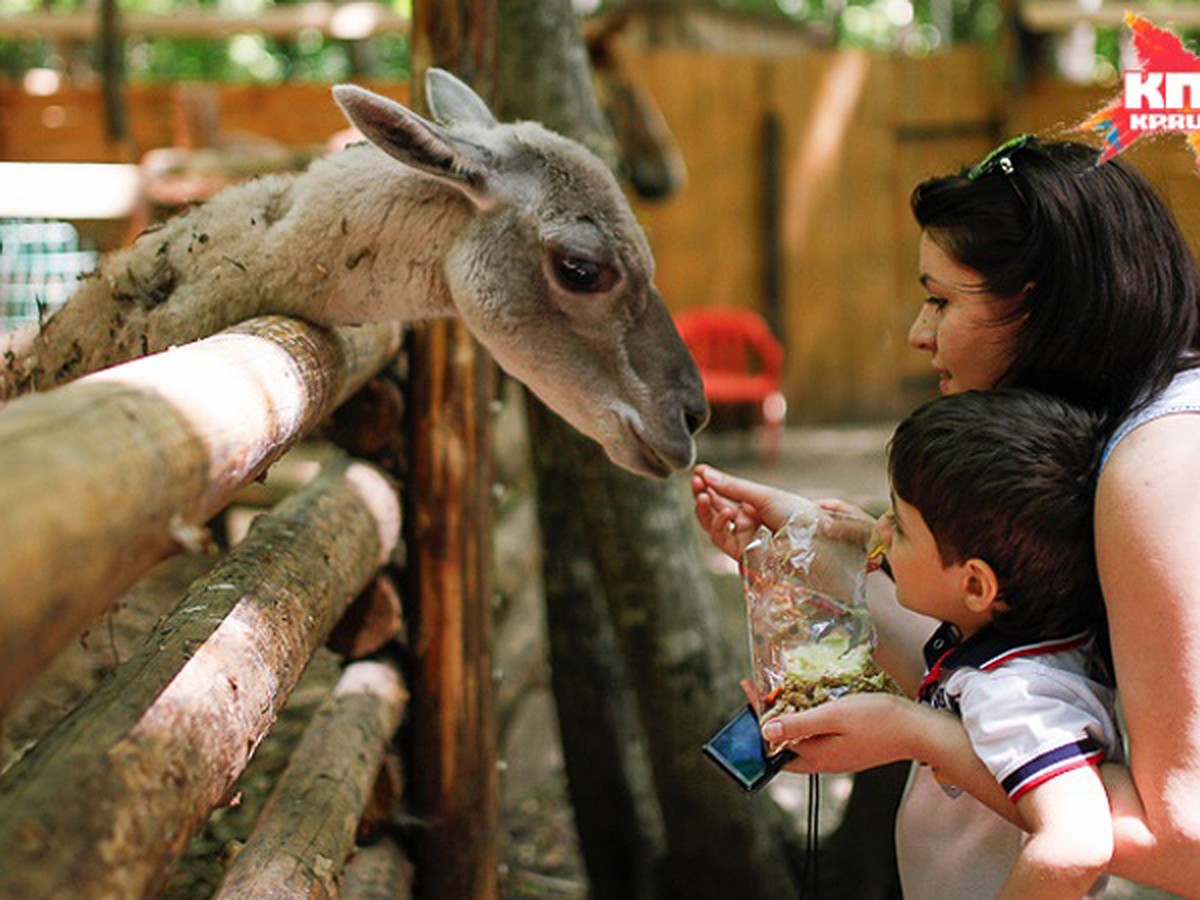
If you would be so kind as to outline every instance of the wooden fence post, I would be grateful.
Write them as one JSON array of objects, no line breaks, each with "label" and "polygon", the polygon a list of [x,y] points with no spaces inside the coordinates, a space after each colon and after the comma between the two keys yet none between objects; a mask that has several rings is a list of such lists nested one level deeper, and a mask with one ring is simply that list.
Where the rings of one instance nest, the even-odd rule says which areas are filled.
[{"label": "wooden fence post", "polygon": [[264,317],[188,345],[99,372],[49,392],[17,398],[0,411],[0,527],[0,707],[49,660],[154,563],[185,545],[203,541],[202,524],[226,505],[238,488],[253,479],[392,357],[399,346],[399,325],[328,331],[283,317]]},{"label": "wooden fence post", "polygon": [[[432,900],[486,900],[497,896],[499,790],[492,634],[490,404],[494,391],[494,365],[459,320],[434,322],[414,336],[410,349],[411,447],[406,517],[413,616],[410,631],[414,665],[410,738],[412,777],[409,787],[414,811],[427,821],[416,842],[417,893]],[[434,64],[449,69],[489,99],[492,76],[494,0],[416,0],[412,28],[414,84],[423,84],[424,69]]]},{"label": "wooden fence post", "polygon": [[313,483],[255,522],[245,541],[208,575],[193,584],[174,611],[132,657],[70,717],[0,779],[0,897],[130,898],[151,895],[212,810],[228,793],[273,722],[304,669],[350,601],[390,555],[399,532],[399,504],[392,485],[375,468],[342,458],[330,462]]}]

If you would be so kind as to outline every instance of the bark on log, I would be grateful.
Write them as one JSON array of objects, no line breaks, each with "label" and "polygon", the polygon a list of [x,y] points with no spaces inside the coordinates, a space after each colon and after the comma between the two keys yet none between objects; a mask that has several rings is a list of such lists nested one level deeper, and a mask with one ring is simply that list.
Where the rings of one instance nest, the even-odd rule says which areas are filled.
[{"label": "bark on log", "polygon": [[388,575],[381,573],[352,603],[334,629],[329,638],[327,645],[332,651],[351,660],[363,659],[379,651],[388,643],[401,635],[403,628],[403,614],[402,603],[396,586]]},{"label": "bark on log", "polygon": [[398,501],[389,482],[373,468],[343,459],[330,463],[314,483],[256,522],[249,536],[217,569],[196,583],[143,647],[69,718],[0,780],[0,897],[134,898],[151,895],[212,808],[226,796],[307,665],[348,603],[391,552],[399,527]]},{"label": "bark on log", "polygon": [[408,696],[399,673],[392,664],[364,660],[348,666],[326,703],[312,720],[262,812],[250,838],[236,858],[215,897],[220,898],[337,898],[336,878],[354,846],[356,830],[377,775],[385,749],[401,719]]},{"label": "bark on log", "polygon": [[144,643],[162,617],[174,607],[193,583],[220,562],[216,555],[180,554],[157,566],[102,614],[16,697],[0,724],[0,774],[53,729]]},{"label": "bark on log", "polygon": [[0,507],[7,512],[0,520],[0,603],[0,706],[118,595],[159,559],[202,537],[201,525],[227,504],[238,488],[257,476],[392,356],[398,347],[398,325],[328,331],[294,320],[268,316],[190,345],[101,372],[49,393],[19,398],[0,411]]},{"label": "bark on log", "polygon": [[412,900],[412,866],[399,845],[392,838],[385,837],[372,845],[358,849],[348,863],[339,880],[342,900]]},{"label": "bark on log", "polygon": [[[432,323],[414,336],[409,355],[411,382],[406,408],[411,413],[410,481],[422,490],[409,492],[406,518],[412,622],[411,800],[414,811],[429,822],[416,841],[417,893],[431,900],[488,900],[497,896],[499,790],[492,636],[490,402],[495,390],[495,366],[458,320]],[[495,0],[418,0],[413,7],[413,78],[421,79],[427,66],[443,66],[468,81],[485,100],[491,99]]]}]

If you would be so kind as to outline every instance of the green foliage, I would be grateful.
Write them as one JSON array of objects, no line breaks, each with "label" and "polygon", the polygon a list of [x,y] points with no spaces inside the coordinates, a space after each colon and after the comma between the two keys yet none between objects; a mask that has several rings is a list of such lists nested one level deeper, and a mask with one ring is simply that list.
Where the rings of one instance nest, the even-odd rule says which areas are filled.
[{"label": "green foliage", "polygon": [[839,44],[922,55],[952,42],[993,41],[1001,24],[1002,14],[997,0],[773,0],[781,12],[797,21],[823,24],[832,29]]},{"label": "green foliage", "polygon": [[[411,59],[408,34],[381,35],[358,42],[332,38],[315,29],[308,29],[285,41],[249,31],[224,40],[131,36],[125,42],[126,73],[130,81],[169,82],[188,80],[269,83],[304,81],[328,83],[353,77],[373,77],[403,81],[410,73]],[[58,45],[49,41],[0,39],[0,74],[16,78],[32,68],[78,71],[97,68],[96,47],[89,45]],[[123,13],[169,14],[185,10],[219,11],[238,16],[254,15],[271,6],[289,5],[287,0],[119,0]],[[69,12],[80,9],[84,0],[0,0],[0,16],[46,11]],[[402,15],[411,15],[411,0],[388,0],[387,5]]]}]

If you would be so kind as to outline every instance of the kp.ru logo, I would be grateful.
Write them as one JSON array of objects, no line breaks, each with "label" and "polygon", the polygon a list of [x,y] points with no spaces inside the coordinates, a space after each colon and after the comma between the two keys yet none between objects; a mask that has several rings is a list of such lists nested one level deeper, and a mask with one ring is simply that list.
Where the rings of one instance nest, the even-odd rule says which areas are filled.
[{"label": "kp.ru logo", "polygon": [[1200,59],[1186,50],[1178,37],[1163,29],[1157,28],[1141,17],[1127,12],[1124,20],[1133,32],[1133,43],[1142,68],[1126,72],[1123,77],[1124,90],[1119,100],[1092,116],[1080,126],[1081,130],[1096,130],[1104,137],[1105,147],[1099,162],[1105,162],[1143,136],[1169,132],[1185,133],[1200,165]]}]

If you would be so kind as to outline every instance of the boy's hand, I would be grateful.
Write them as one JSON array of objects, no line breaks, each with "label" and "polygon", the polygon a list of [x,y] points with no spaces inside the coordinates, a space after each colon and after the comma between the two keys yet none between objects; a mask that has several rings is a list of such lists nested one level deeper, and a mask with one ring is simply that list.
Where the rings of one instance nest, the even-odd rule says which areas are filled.
[{"label": "boy's hand", "polygon": [[[714,545],[736,561],[740,561],[743,552],[761,526],[776,531],[793,514],[809,507],[812,502],[797,494],[733,476],[702,463],[694,468],[692,483],[696,517]],[[839,500],[819,500],[815,504],[830,513],[823,525],[823,533],[834,539],[851,541],[866,547],[875,521],[858,508]]]}]

